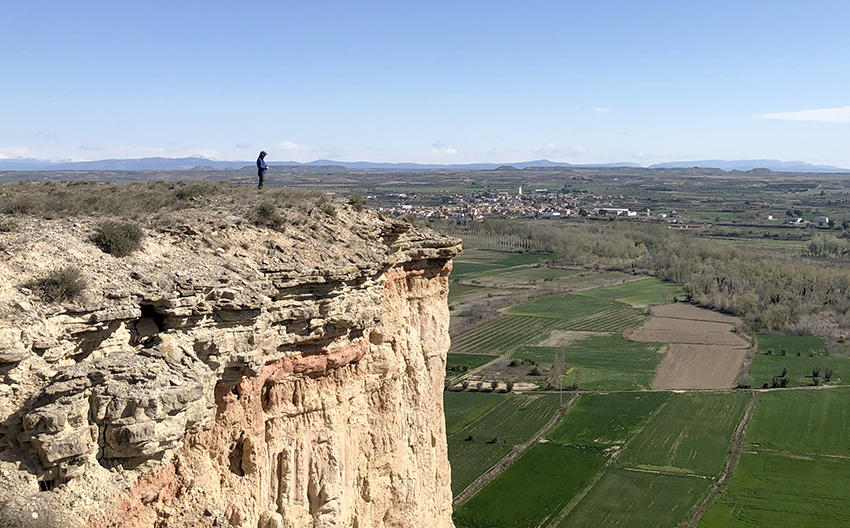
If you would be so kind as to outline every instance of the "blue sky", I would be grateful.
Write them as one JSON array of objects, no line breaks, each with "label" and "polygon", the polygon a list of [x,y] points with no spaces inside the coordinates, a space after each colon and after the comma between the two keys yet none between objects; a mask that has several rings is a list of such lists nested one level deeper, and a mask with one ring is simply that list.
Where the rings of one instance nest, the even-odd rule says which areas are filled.
[{"label": "blue sky", "polygon": [[322,159],[436,163],[513,162],[544,158],[572,163],[633,162],[644,164],[675,160],[770,158],[850,167],[850,1],[622,1],[336,1],[310,0],[267,2],[206,1],[5,2],[0,28],[0,158],[93,159],[202,155],[221,160],[251,160],[263,148],[273,161]]}]

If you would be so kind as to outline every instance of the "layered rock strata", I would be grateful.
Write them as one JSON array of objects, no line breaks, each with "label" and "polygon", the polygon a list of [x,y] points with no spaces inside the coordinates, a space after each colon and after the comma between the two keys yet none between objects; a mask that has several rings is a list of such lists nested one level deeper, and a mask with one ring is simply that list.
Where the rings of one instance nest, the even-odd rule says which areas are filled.
[{"label": "layered rock strata", "polygon": [[[88,218],[22,222],[19,229],[0,238],[0,499],[25,516],[47,515],[72,526],[390,527],[415,526],[451,527],[451,499],[442,400],[449,321],[446,300],[452,258],[460,249],[458,241],[410,225],[338,205],[334,216],[310,210],[298,224],[276,231],[254,227],[237,214],[213,210],[177,212],[150,220],[142,250],[120,259],[104,253],[89,241],[96,222]],[[81,300],[48,304],[23,285],[52,269],[68,266],[80,268],[88,284]]]}]

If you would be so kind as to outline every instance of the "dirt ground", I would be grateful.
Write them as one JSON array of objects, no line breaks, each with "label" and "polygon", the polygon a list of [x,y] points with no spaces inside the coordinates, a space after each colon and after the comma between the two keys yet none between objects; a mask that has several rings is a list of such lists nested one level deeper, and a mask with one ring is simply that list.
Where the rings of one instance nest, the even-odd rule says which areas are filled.
[{"label": "dirt ground", "polygon": [[626,337],[635,341],[669,343],[652,384],[652,389],[720,389],[733,387],[750,343],[732,330],[742,325],[739,319],[682,303],[675,303],[652,308],[652,317]]},{"label": "dirt ground", "polygon": [[610,333],[601,332],[577,331],[553,330],[548,338],[538,343],[537,346],[546,347],[565,347],[570,345],[575,342],[583,340],[593,336],[599,336],[610,335]]},{"label": "dirt ground", "polygon": [[735,347],[743,346],[746,347],[748,343],[740,337],[730,332],[707,332],[693,331],[685,327],[679,330],[666,330],[637,328],[628,338],[634,341],[649,342],[672,343],[716,345],[723,345]]},{"label": "dirt ground", "polygon": [[710,321],[727,323],[733,325],[740,324],[741,321],[737,318],[709,310],[697,307],[693,305],[685,303],[673,303],[659,306],[653,306],[651,310],[653,316],[660,317],[683,319],[703,321]]},{"label": "dirt ground", "polygon": [[660,390],[673,389],[711,389],[732,388],[746,353],[746,347],[738,347],[686,344],[672,344],[668,348],[664,358],[659,366],[656,376],[651,385],[652,389]]}]

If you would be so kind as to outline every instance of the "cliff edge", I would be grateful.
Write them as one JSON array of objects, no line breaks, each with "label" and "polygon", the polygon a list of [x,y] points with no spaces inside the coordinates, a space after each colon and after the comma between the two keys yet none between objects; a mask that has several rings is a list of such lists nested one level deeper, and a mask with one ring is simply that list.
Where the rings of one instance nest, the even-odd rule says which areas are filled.
[{"label": "cliff edge", "polygon": [[[449,318],[446,300],[452,259],[460,250],[459,240],[345,205],[295,208],[273,229],[255,226],[249,211],[225,204],[158,214],[145,219],[142,248],[121,259],[105,253],[90,241],[99,219],[78,217],[50,220],[16,219],[16,229],[0,235],[0,503],[26,520],[55,525],[101,527],[222,526],[261,528],[294,527],[451,527],[451,491],[442,400]],[[81,270],[86,286],[79,298],[49,303],[30,284],[50,271],[69,267]]]}]

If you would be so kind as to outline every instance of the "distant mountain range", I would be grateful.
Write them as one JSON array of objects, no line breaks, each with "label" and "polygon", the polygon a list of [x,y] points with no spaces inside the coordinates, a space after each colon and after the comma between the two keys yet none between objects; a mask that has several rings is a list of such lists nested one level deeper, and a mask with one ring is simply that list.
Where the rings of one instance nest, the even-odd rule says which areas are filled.
[{"label": "distant mountain range", "polygon": [[747,171],[755,169],[767,169],[777,172],[835,173],[843,173],[850,172],[848,169],[825,165],[816,165],[800,161],[786,161],[763,159],[755,160],[737,160],[733,161],[719,160],[686,161],[670,162],[652,165],[648,168],[688,168],[692,167],[707,168],[717,168],[727,171]]},{"label": "distant mountain range", "polygon": [[[42,160],[29,158],[18,158],[0,159],[0,171],[60,171],[65,170],[106,171],[189,170],[199,168],[226,169],[239,169],[249,166],[253,168],[255,161],[216,161],[201,157],[173,158],[154,157],[137,159],[113,159],[79,162]],[[340,166],[350,169],[407,170],[493,170],[501,168],[525,169],[531,167],[562,167],[585,168],[593,167],[608,168],[617,167],[642,168],[637,164],[629,162],[579,165],[561,162],[554,162],[545,159],[514,163],[429,164],[407,163],[349,162],[329,160],[318,160],[307,163],[293,162],[270,162],[271,166]],[[767,169],[778,172],[841,173],[850,172],[850,169],[824,165],[816,165],[799,161],[762,160],[719,160],[683,161],[651,165],[649,169],[702,168],[717,168],[726,171],[746,171],[754,169]]]}]

